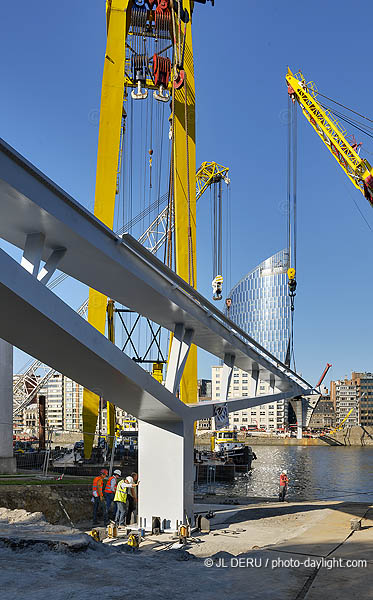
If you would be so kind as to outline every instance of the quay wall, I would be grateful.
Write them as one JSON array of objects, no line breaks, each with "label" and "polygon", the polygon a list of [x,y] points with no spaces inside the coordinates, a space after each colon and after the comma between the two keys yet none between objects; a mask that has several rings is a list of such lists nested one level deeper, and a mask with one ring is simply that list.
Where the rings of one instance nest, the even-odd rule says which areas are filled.
[{"label": "quay wall", "polygon": [[[335,446],[373,446],[373,426],[364,427],[358,426],[353,426],[344,428],[331,434],[316,438],[304,438],[300,440],[293,438],[285,438],[278,436],[246,436],[246,434],[238,435],[238,440],[250,446],[258,446],[262,445],[269,446],[324,446],[328,445]],[[206,432],[196,437],[196,446],[206,446],[210,447],[210,440],[211,434]]]},{"label": "quay wall", "polygon": [[5,508],[14,509],[23,509],[29,512],[42,512],[49,523],[54,524],[63,524],[70,525],[69,521],[64,513],[63,508],[66,510],[70,518],[74,524],[83,521],[92,520],[91,485],[83,484],[79,485],[65,485],[61,486],[45,485],[0,485],[0,506]]}]

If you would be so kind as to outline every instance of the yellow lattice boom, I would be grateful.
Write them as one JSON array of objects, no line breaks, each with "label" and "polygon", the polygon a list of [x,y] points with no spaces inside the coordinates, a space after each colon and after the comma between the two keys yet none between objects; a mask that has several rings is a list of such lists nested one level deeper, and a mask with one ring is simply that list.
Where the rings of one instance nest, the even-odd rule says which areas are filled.
[{"label": "yellow lattice boom", "polygon": [[346,132],[330,112],[322,107],[317,100],[317,89],[313,82],[306,83],[303,73],[299,72],[294,76],[289,68],[286,77],[288,87],[288,92],[292,99],[297,101],[302,109],[304,115],[338,163],[352,183],[368,200],[373,207],[373,169],[367,160],[361,157],[347,140],[345,136]]},{"label": "yellow lattice boom", "polygon": [[228,184],[230,183],[230,179],[228,178],[229,168],[225,167],[214,162],[203,162],[199,168],[196,174],[196,192],[197,200],[202,195],[211,184],[217,182],[222,179]]}]

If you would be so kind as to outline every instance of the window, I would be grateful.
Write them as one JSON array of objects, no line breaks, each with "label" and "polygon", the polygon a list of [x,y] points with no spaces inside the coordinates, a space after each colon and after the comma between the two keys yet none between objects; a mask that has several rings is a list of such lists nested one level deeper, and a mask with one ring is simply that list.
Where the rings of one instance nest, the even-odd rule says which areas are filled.
[{"label": "window", "polygon": [[239,422],[239,419],[238,418],[234,418],[233,421],[235,422]]}]

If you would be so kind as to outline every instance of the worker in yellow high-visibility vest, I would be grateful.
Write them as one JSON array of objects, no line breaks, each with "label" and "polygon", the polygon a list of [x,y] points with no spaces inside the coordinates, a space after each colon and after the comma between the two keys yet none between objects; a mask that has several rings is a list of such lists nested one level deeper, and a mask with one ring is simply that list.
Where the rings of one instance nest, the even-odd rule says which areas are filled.
[{"label": "worker in yellow high-visibility vest", "polygon": [[129,476],[124,480],[123,478],[117,485],[114,500],[116,503],[117,508],[115,518],[115,522],[117,526],[121,526],[125,524],[128,506],[128,488],[136,487],[139,483],[134,483],[133,477]]}]

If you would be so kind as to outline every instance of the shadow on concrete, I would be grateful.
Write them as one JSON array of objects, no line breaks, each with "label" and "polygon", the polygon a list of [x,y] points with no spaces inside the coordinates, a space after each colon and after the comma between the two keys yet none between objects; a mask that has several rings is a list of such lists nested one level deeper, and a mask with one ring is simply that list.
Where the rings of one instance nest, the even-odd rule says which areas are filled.
[{"label": "shadow on concrete", "polygon": [[365,440],[364,438],[367,437],[371,440],[373,440],[373,436],[372,435],[366,428],[367,427],[361,426],[361,428],[363,431],[362,435],[361,436],[361,444],[362,446],[366,445]]},{"label": "shadow on concrete", "polygon": [[[209,572],[214,571],[217,579],[222,572],[225,578],[219,578],[221,586],[225,580],[231,581],[230,596],[236,600],[246,600],[250,597],[254,600],[318,600],[325,597],[341,600],[350,600],[355,597],[361,600],[372,600],[373,572],[371,568],[371,544],[360,537],[358,531],[341,543],[331,544],[318,544],[317,540],[305,547],[300,540],[291,539],[287,549],[275,546],[253,549],[238,555],[223,550],[210,557],[213,564]],[[347,568],[347,561],[353,561],[351,568]]]},{"label": "shadow on concrete", "polygon": [[327,444],[333,446],[345,446],[345,444],[327,435],[322,435],[318,438]]},{"label": "shadow on concrete", "polygon": [[222,522],[218,525],[238,523],[245,521],[253,521],[270,517],[274,517],[318,510],[330,509],[347,513],[360,517],[362,506],[366,506],[368,512],[370,504],[364,503],[353,502],[329,503],[319,504],[316,502],[312,504],[303,503],[291,504],[284,503],[276,506],[271,506],[255,507],[238,510],[235,514],[228,516],[224,523]]}]

